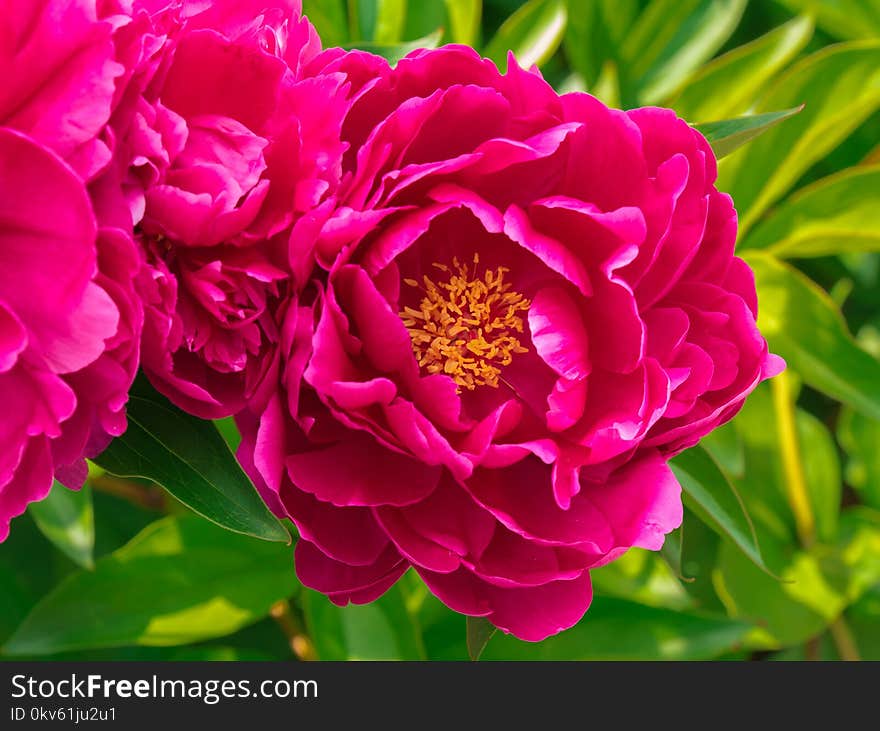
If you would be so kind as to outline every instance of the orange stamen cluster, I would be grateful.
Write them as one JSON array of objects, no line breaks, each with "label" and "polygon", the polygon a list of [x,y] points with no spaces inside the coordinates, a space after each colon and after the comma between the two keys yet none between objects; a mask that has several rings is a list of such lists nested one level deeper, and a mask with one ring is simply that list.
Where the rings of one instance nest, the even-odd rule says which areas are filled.
[{"label": "orange stamen cluster", "polygon": [[413,350],[420,366],[432,374],[443,373],[450,376],[460,388],[471,390],[483,385],[498,387],[502,367],[511,364],[514,354],[528,352],[514,333],[523,333],[523,320],[519,313],[529,310],[530,302],[503,280],[508,268],[486,269],[481,279],[477,277],[478,254],[474,254],[472,274],[457,258],[453,258],[451,267],[437,263],[432,266],[448,276],[448,282],[435,283],[427,275],[423,276],[423,286],[415,279],[403,279],[408,286],[422,289],[424,295],[417,309],[407,306],[399,313],[411,336]]}]

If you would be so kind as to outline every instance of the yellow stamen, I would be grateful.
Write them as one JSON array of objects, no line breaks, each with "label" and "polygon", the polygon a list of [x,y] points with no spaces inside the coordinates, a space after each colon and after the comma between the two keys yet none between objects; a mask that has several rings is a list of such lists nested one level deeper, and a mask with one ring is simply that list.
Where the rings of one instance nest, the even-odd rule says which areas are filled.
[{"label": "yellow stamen", "polygon": [[502,267],[486,271],[481,279],[477,277],[479,254],[473,256],[473,274],[454,257],[451,267],[435,262],[432,266],[449,276],[447,282],[436,283],[424,274],[421,283],[414,279],[403,279],[404,283],[411,287],[422,289],[425,294],[417,308],[405,307],[399,314],[411,335],[413,350],[419,364],[430,374],[444,373],[452,377],[459,387],[473,390],[478,386],[486,385],[497,388],[500,380],[501,367],[511,364],[514,354],[528,352],[514,333],[523,333],[523,319],[518,313],[528,311],[530,302],[503,280],[509,269]]}]

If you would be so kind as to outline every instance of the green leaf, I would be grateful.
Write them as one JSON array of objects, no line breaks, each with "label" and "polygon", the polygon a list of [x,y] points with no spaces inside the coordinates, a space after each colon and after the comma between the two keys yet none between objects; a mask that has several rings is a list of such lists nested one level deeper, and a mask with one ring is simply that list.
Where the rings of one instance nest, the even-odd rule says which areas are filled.
[{"label": "green leaf", "polygon": [[780,580],[761,572],[738,551],[729,544],[722,544],[717,570],[714,576],[718,593],[731,615],[759,624],[762,629],[754,634],[752,640],[756,646],[770,649],[803,642],[821,632],[845,608],[844,598],[822,573],[818,560],[814,556],[767,538],[761,543],[765,558]]},{"label": "green leaf", "polygon": [[827,155],[880,106],[880,41],[847,43],[828,47],[804,59],[779,78],[757,105],[757,113],[789,108],[805,103],[804,111],[788,123],[765,134],[746,151],[741,151],[724,162],[719,171],[718,187],[732,194],[740,214],[740,233],[745,233],[778,200],[782,197],[813,164]]},{"label": "green leaf", "polygon": [[788,199],[752,230],[740,244],[740,250],[763,249],[783,258],[814,257],[853,252],[880,251],[880,166],[848,168],[835,175],[820,180]]},{"label": "green leaf", "polygon": [[180,501],[205,518],[229,530],[271,541],[289,542],[290,538],[286,530],[267,508],[213,424],[193,417],[178,409],[160,395],[140,376],[132,387],[128,408],[128,430],[119,437],[94,461],[109,472],[121,477],[142,477],[160,484]]},{"label": "green leaf", "polygon": [[875,0],[777,0],[795,12],[815,14],[818,26],[842,39],[864,39],[880,37],[880,4]]},{"label": "green leaf", "polygon": [[778,123],[800,112],[804,108],[802,106],[780,111],[742,117],[726,120],[706,122],[693,126],[704,135],[719,159],[728,155],[738,148],[762,134]]},{"label": "green leaf", "polygon": [[747,111],[764,85],[792,60],[808,42],[813,33],[813,22],[808,16],[796,18],[749,43],[740,46],[711,61],[692,79],[672,105],[683,118],[697,122],[740,115]]},{"label": "green leaf", "polygon": [[506,20],[484,49],[484,55],[494,61],[500,69],[506,68],[508,50],[513,51],[520,66],[527,69],[534,65],[542,65],[556,52],[563,40],[567,19],[567,10],[565,0],[529,0]]},{"label": "green leaf", "polygon": [[692,598],[699,609],[716,612],[723,611],[723,607],[714,589],[711,576],[716,563],[722,539],[689,509],[685,508],[681,530],[681,568],[683,575],[690,580],[684,584],[684,589]]},{"label": "green leaf", "polygon": [[303,0],[303,13],[316,28],[325,48],[340,46],[344,45],[349,39],[345,6],[345,0]]},{"label": "green leaf", "polygon": [[367,51],[383,57],[393,66],[400,60],[413,51],[421,49],[432,49],[438,46],[442,37],[442,30],[439,29],[429,35],[414,41],[393,45],[365,42],[346,45],[345,49],[357,49]]},{"label": "green leaf", "polygon": [[840,464],[836,447],[833,438],[825,425],[811,414],[799,408],[796,413],[796,423],[800,450],[807,489],[819,539],[829,543],[836,540],[842,488]]},{"label": "green leaf", "polygon": [[864,502],[873,508],[880,509],[880,434],[880,421],[868,417],[850,408],[844,408],[841,412],[837,433],[838,439],[847,454],[846,475],[847,482],[857,491]]},{"label": "green leaf", "polygon": [[581,0],[568,0],[568,20],[564,42],[565,54],[572,66],[581,76],[589,88],[593,88],[606,62],[618,59],[621,44],[638,12],[638,3],[634,0],[596,0],[586,3]]},{"label": "green leaf", "polygon": [[86,568],[92,568],[94,564],[94,547],[95,539],[94,516],[91,489],[87,483],[78,491],[70,490],[56,481],[47,498],[42,501],[31,504],[28,509],[40,531],[57,547],[79,565]]},{"label": "green leaf", "polygon": [[306,621],[318,655],[321,660],[420,660],[426,659],[417,622],[407,606],[402,590],[398,583],[376,601],[365,605],[350,604],[344,607],[336,606],[323,595],[307,590],[301,595]]},{"label": "green leaf", "polygon": [[734,32],[746,7],[746,0],[703,0],[697,6],[678,27],[668,43],[639,82],[639,101],[643,104],[653,104],[662,101],[678,91],[694,71],[717,52]]},{"label": "green leaf", "polygon": [[538,643],[522,642],[509,635],[496,633],[482,656],[489,660],[701,660],[716,657],[737,645],[749,631],[749,624],[723,617],[654,607],[616,598],[596,596],[584,619],[573,628]]},{"label": "green leaf", "polygon": [[477,44],[480,32],[480,24],[482,12],[482,0],[444,0],[450,24],[450,38],[453,42],[473,46]]},{"label": "green leaf", "polygon": [[376,18],[373,39],[376,43],[390,45],[399,43],[402,38],[406,22],[407,6],[407,0],[375,0],[376,10]]},{"label": "green leaf", "polygon": [[496,632],[496,627],[484,617],[478,617],[468,616],[466,619],[466,633],[468,653],[471,660],[475,661],[479,660],[489,641]]},{"label": "green leaf", "polygon": [[272,604],[292,594],[297,585],[293,569],[292,550],[287,546],[254,540],[221,529],[194,516],[165,518],[150,525],[123,548],[97,561],[93,572],[81,572],[70,576],[39,602],[5,645],[4,652],[11,655],[44,655],[70,650],[133,645],[167,646],[185,644],[227,635],[267,615]]},{"label": "green leaf", "polygon": [[769,571],[764,563],[753,524],[739,495],[708,452],[698,446],[685,451],[674,458],[670,465],[682,487],[684,504],[721,536],[728,539],[757,566],[764,571]]},{"label": "green leaf", "polygon": [[[622,556],[608,564],[590,571],[590,576],[595,593],[607,596],[613,596],[655,606],[677,609],[689,608],[691,603],[679,580],[658,552],[632,548]],[[675,534],[667,535],[663,550],[675,543]]]},{"label": "green leaf", "polygon": [[748,252],[747,260],[755,273],[760,307],[758,326],[769,342],[772,351],[779,354],[810,386],[875,418],[880,418],[880,363],[857,345],[848,332],[845,321],[826,293],[800,272],[768,255]]}]

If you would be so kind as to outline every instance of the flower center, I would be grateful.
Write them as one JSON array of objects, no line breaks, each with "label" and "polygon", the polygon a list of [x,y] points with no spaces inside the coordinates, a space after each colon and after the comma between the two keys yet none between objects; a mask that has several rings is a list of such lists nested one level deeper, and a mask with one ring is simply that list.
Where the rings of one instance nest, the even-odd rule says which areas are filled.
[{"label": "flower center", "polygon": [[478,254],[474,254],[472,272],[455,257],[451,267],[437,263],[431,264],[445,276],[448,281],[435,283],[427,275],[423,276],[423,286],[413,279],[403,279],[406,285],[423,290],[424,294],[418,309],[406,306],[399,314],[410,334],[414,353],[420,366],[432,374],[443,373],[450,376],[461,387],[472,390],[483,384],[498,388],[502,367],[511,364],[514,354],[528,352],[515,333],[523,333],[523,319],[518,313],[529,310],[530,302],[503,280],[508,268],[485,269],[482,278],[477,278]]}]

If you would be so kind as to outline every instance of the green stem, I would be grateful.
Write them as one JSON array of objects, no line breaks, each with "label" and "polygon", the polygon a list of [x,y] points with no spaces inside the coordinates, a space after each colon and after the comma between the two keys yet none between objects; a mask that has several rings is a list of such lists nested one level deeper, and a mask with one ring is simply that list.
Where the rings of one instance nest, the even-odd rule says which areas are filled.
[{"label": "green stem", "polygon": [[840,658],[846,661],[859,661],[861,657],[853,635],[842,613],[836,620],[829,625],[829,630]]}]

